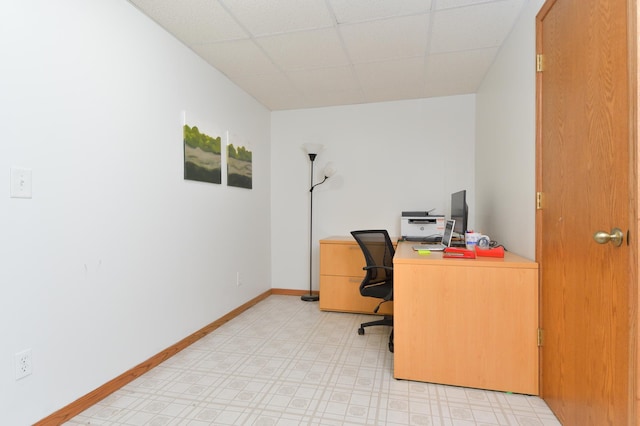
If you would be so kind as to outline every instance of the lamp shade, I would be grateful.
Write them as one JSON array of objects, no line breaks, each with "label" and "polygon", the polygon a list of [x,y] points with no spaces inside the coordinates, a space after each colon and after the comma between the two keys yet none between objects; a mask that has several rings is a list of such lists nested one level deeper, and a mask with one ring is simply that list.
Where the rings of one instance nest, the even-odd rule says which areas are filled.
[{"label": "lamp shade", "polygon": [[336,174],[337,170],[333,163],[330,162],[325,165],[323,173],[326,178],[329,178]]},{"label": "lamp shade", "polygon": [[303,145],[303,148],[307,154],[318,154],[323,149],[323,145],[322,144],[312,143],[307,143]]}]

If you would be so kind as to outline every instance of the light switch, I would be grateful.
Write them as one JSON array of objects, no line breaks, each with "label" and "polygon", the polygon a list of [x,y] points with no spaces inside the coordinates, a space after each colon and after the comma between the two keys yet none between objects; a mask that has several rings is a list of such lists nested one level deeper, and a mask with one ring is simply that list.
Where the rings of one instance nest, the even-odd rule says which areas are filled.
[{"label": "light switch", "polygon": [[32,169],[15,168],[11,168],[11,193],[10,191],[11,198],[32,198]]}]

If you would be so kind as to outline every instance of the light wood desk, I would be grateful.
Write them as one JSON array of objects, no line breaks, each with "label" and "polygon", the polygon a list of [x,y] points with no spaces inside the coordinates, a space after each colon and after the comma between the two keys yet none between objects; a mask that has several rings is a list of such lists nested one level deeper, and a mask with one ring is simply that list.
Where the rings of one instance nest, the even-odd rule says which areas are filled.
[{"label": "light wood desk", "polygon": [[539,393],[537,332],[538,326],[538,264],[508,252],[504,258],[444,259],[441,252],[421,255],[411,249],[414,243],[404,242],[398,244],[394,260],[394,378],[536,395]]}]

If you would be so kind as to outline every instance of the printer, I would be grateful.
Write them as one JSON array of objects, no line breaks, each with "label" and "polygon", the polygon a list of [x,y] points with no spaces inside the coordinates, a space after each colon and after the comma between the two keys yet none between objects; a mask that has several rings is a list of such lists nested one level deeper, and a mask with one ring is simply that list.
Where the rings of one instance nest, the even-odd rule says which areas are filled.
[{"label": "printer", "polygon": [[431,215],[426,211],[403,211],[401,218],[401,235],[403,239],[410,241],[441,241],[445,226],[445,219],[444,215]]}]

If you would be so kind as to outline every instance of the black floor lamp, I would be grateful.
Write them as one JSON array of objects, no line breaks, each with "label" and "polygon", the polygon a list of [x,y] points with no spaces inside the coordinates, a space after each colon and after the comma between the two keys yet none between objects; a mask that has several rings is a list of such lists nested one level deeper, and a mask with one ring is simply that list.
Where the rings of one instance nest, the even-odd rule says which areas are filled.
[{"label": "black floor lamp", "polygon": [[309,191],[310,195],[310,210],[309,233],[309,294],[301,296],[301,300],[306,301],[319,301],[319,295],[312,292],[313,264],[313,257],[312,253],[313,243],[313,191],[315,187],[325,182],[328,178],[334,174],[335,170],[329,167],[325,167],[323,180],[315,184],[314,183],[314,162],[318,153],[322,150],[323,146],[318,144],[306,144],[304,147],[309,157],[311,165],[310,178],[310,187]]}]

